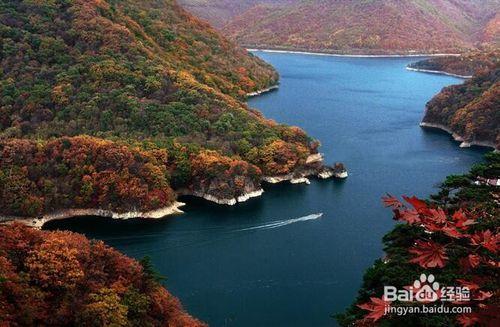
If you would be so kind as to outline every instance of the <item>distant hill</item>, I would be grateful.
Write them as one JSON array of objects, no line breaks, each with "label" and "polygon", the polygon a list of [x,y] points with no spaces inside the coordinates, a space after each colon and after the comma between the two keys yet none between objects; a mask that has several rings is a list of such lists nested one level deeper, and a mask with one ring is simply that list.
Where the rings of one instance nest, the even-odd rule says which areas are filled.
[{"label": "distant hill", "polygon": [[[363,53],[374,54],[420,52],[430,53],[437,52],[458,52],[484,42],[499,44],[499,18],[500,0],[467,1],[463,0],[365,0],[361,1],[341,0],[324,0],[262,1],[252,0],[234,1],[233,5],[226,4],[228,0],[214,0],[201,6],[198,0],[182,0],[183,4],[192,11],[209,20],[236,42],[247,47],[271,48],[342,53]],[[232,9],[221,12],[220,7]]]},{"label": "distant hill", "polygon": [[183,7],[197,16],[210,22],[214,27],[221,28],[232,20],[236,16],[241,14],[255,6],[263,4],[268,5],[275,5],[294,4],[298,0],[231,0],[179,0],[179,2]]}]

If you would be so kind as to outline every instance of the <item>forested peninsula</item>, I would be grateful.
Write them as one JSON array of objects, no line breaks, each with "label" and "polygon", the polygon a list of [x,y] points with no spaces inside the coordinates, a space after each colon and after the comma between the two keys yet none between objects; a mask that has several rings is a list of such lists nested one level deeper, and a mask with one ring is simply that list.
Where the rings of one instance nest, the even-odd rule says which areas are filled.
[{"label": "forested peninsula", "polygon": [[293,179],[311,175],[331,176],[334,170],[324,166],[318,150],[319,143],[307,136],[300,128],[285,126],[267,119],[244,103],[247,95],[275,86],[280,78],[271,66],[228,41],[208,25],[185,11],[174,0],[152,1],[110,0],[106,1],[57,0],[53,1],[5,1],[0,4],[1,67],[0,74],[1,97],[0,110],[0,215],[3,220],[42,217],[41,221],[26,221],[37,226],[52,215],[60,217],[91,213],[119,218],[134,216],[156,217],[164,213],[178,213],[180,205],[176,200],[178,194],[196,195],[219,203],[232,204],[262,194],[261,181],[266,178]]},{"label": "forested peninsula", "polygon": [[460,147],[468,147],[472,145],[477,145],[500,149],[500,97],[500,55],[497,49],[489,52],[477,52],[456,57],[434,58],[410,65],[410,67],[427,70],[427,69],[454,74],[474,74],[470,79],[459,85],[453,85],[445,88],[431,100],[427,103],[424,117],[421,126],[427,128],[439,128],[452,134],[454,139],[460,142]]},{"label": "forested peninsula", "polygon": [[489,69],[493,69],[498,63],[500,59],[500,50],[489,47],[485,48],[487,49],[475,50],[463,53],[457,56],[447,56],[435,57],[419,61],[409,64],[407,68],[410,70],[425,72],[445,74],[465,78],[471,78],[473,75]]}]

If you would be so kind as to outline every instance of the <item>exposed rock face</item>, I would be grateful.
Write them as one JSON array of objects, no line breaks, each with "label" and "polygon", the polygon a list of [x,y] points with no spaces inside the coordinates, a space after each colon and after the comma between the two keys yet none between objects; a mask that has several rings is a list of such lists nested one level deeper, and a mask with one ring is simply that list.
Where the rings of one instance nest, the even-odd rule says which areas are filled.
[{"label": "exposed rock face", "polygon": [[179,193],[183,195],[190,195],[206,199],[207,200],[218,204],[229,205],[234,205],[239,202],[244,202],[254,197],[258,197],[264,192],[260,184],[260,175],[243,175],[229,176],[222,174],[219,175],[198,180],[195,180],[191,188],[180,190]]},{"label": "exposed rock face", "polygon": [[334,176],[334,174],[331,170],[327,169],[326,169],[322,171],[318,174],[318,177],[322,179],[326,179],[330,178]]},{"label": "exposed rock face", "polygon": [[334,177],[343,178],[347,178],[347,172],[343,164],[337,163],[334,167],[324,166],[323,154],[317,153],[309,156],[305,161],[305,165],[286,175],[270,176],[263,176],[251,173],[251,167],[240,166],[245,169],[231,170],[234,172],[238,171],[238,173],[212,175],[211,177],[198,178],[192,182],[192,186],[188,189],[179,190],[178,194],[196,196],[218,204],[231,205],[246,201],[254,197],[258,197],[264,192],[261,186],[261,182],[265,182],[273,184],[288,181],[292,184],[310,184],[309,176],[316,176],[323,179]]},{"label": "exposed rock face", "polygon": [[219,198],[214,195],[207,193],[197,192],[189,193],[185,193],[185,195],[191,195],[202,198],[209,201],[219,204],[224,205],[231,205],[229,206],[235,205],[239,203],[247,201],[252,198],[261,196],[263,194],[264,190],[260,188],[254,191],[242,194],[233,198]]},{"label": "exposed rock face", "polygon": [[253,92],[247,94],[246,96],[248,97],[252,97],[256,96],[273,91],[273,90],[277,90],[279,87],[279,85],[273,85],[273,86],[260,90]]},{"label": "exposed rock face", "polygon": [[334,173],[334,176],[337,178],[344,179],[348,177],[348,173],[346,168],[345,167],[342,163],[336,163],[333,169]]},{"label": "exposed rock face", "polygon": [[410,71],[421,72],[435,74],[439,74],[444,75],[457,77],[466,79],[471,78],[472,78],[472,75],[462,75],[451,73],[444,71],[437,70],[421,69],[409,66],[405,68]]},{"label": "exposed rock face", "polygon": [[263,177],[263,181],[273,184],[279,183],[284,181],[288,181],[294,178],[292,174],[287,174],[289,175],[271,176],[265,176]]},{"label": "exposed rock face", "polygon": [[454,132],[449,128],[446,126],[440,124],[436,124],[424,122],[420,123],[421,128],[438,129],[444,131],[450,134],[455,141],[460,143],[459,146],[461,148],[468,148],[474,145],[493,148],[497,151],[498,151],[497,147],[493,142],[481,141],[469,141],[471,142],[464,141],[464,138],[458,134]]},{"label": "exposed rock face", "polygon": [[290,181],[291,184],[299,184],[304,183],[310,185],[308,184],[312,184],[311,183],[309,179],[305,177],[300,177],[302,178],[294,178],[291,180]]},{"label": "exposed rock face", "polygon": [[335,177],[340,179],[344,179],[348,177],[348,173],[347,171],[344,171],[340,172],[336,174],[335,173]]},{"label": "exposed rock face", "polygon": [[306,160],[306,164],[321,163],[322,163],[324,159],[322,154],[320,153],[316,153],[318,154],[313,154],[309,156],[308,157]]},{"label": "exposed rock face", "polygon": [[303,183],[310,184],[308,177],[311,176],[315,176],[321,179],[327,179],[333,177],[343,179],[348,177],[347,171],[344,165],[340,163],[337,163],[332,167],[324,165],[324,159],[322,154],[318,153],[309,156],[306,160],[306,165],[305,167],[287,175],[271,176],[265,176],[261,179],[265,182],[273,184],[288,181],[293,184]]},{"label": "exposed rock face", "polygon": [[134,211],[122,213],[119,213],[108,210],[100,209],[69,209],[50,214],[47,214],[40,217],[27,218],[0,216],[0,223],[9,223],[15,221],[21,222],[29,226],[37,228],[42,228],[45,223],[54,220],[60,220],[74,217],[91,216],[96,216],[117,219],[131,219],[135,218],[154,219],[159,219],[171,215],[184,213],[179,208],[185,205],[185,203],[179,202],[175,202],[170,206],[146,212]]}]

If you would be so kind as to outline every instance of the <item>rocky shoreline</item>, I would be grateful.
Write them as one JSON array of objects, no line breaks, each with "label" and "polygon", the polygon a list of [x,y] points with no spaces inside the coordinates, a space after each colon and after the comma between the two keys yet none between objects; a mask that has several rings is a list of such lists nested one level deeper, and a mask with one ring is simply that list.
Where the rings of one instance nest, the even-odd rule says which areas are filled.
[{"label": "rocky shoreline", "polygon": [[421,72],[427,73],[444,75],[461,78],[464,79],[469,79],[473,77],[472,75],[462,75],[450,73],[443,71],[431,70],[415,68],[408,66],[405,68],[410,71]]},{"label": "rocky shoreline", "polygon": [[344,179],[348,177],[348,173],[343,164],[338,163],[331,167],[323,165],[323,158],[322,154],[317,154],[311,155],[307,158],[306,163],[310,165],[315,163],[319,167],[310,168],[284,175],[272,176],[265,176],[262,178],[263,182],[274,184],[280,183],[288,180],[291,184],[299,184],[301,183],[310,184],[308,177],[314,176],[320,179],[328,179],[333,177],[340,179]]},{"label": "rocky shoreline", "polygon": [[278,84],[267,88],[253,92],[249,93],[246,94],[247,98],[248,98],[261,95],[262,94],[270,92],[279,88],[279,86]]},{"label": "rocky shoreline", "polygon": [[292,174],[273,176],[264,176],[262,181],[271,184],[275,184],[283,182],[288,181],[292,184],[299,184],[301,183],[310,184],[310,181],[308,177],[312,176],[321,179],[328,179],[334,177],[340,179],[345,179],[349,176],[346,170],[338,172],[334,172],[327,169],[325,169],[319,172],[315,171],[307,172],[298,175],[291,173]]},{"label": "rocky shoreline", "polygon": [[36,228],[42,228],[44,224],[50,221],[86,216],[94,216],[122,220],[139,218],[148,219],[160,219],[172,215],[185,213],[179,208],[185,205],[185,203],[179,202],[174,202],[173,204],[167,207],[145,212],[133,211],[122,213],[118,213],[110,210],[98,209],[72,209],[62,210],[54,213],[48,214],[38,217],[31,218],[25,217],[0,216],[0,223],[7,223],[20,222],[28,226]]},{"label": "rocky shoreline", "polygon": [[391,54],[345,54],[326,52],[322,52],[291,50],[287,50],[259,48],[247,48],[247,51],[252,52],[258,52],[279,53],[302,54],[310,55],[327,56],[341,57],[364,58],[384,58],[419,57],[432,57],[455,56],[460,56],[460,54],[452,53],[413,53]]},{"label": "rocky shoreline", "polygon": [[[120,213],[109,210],[99,209],[73,209],[61,210],[57,212],[43,215],[39,217],[18,217],[0,216],[0,223],[10,223],[17,221],[36,228],[42,228],[44,224],[50,221],[85,216],[94,216],[125,220],[126,219],[142,218],[147,219],[158,219],[177,214],[184,213],[179,208],[185,205],[185,203],[175,201],[172,205],[155,210],[145,212],[135,211]],[[343,179],[348,178],[348,173],[343,164],[338,163],[331,167],[323,164],[324,159],[322,154],[318,153],[309,156],[306,160],[304,166],[289,174],[276,176],[263,176],[260,181],[272,184],[280,183],[286,181],[292,184],[311,184],[309,177],[313,176],[322,179],[328,179],[333,177]],[[262,195],[264,191],[259,183],[249,183],[241,194],[227,197],[218,197],[211,192],[210,188],[206,188],[204,191],[183,189],[177,191],[177,195],[184,195],[197,197],[221,205],[227,205],[232,206]]]},{"label": "rocky shoreline", "polygon": [[[343,164],[337,163],[332,168],[323,164],[324,159],[322,154],[319,153],[310,155],[305,162],[306,167],[285,175],[269,176],[263,176],[261,182],[272,184],[275,184],[287,181],[293,184],[309,184],[311,183],[308,177],[314,176],[320,179],[328,179],[333,177],[341,179],[344,179],[348,177],[348,173]],[[264,191],[259,184],[254,184],[250,185],[247,185],[243,194],[226,197],[218,197],[212,193],[209,187],[204,191],[183,189],[176,192],[180,195],[192,196],[204,199],[211,202],[222,205],[227,205],[232,206],[262,195]]]},{"label": "rocky shoreline", "polygon": [[233,206],[239,203],[245,202],[252,198],[261,196],[265,191],[261,188],[254,191],[248,192],[233,198],[219,198],[213,195],[201,192],[196,191],[192,192],[182,192],[181,195],[188,195],[197,197],[202,198],[208,201],[216,203],[216,204]]},{"label": "rocky shoreline", "polygon": [[477,141],[473,140],[469,141],[468,140],[464,140],[464,138],[458,134],[452,131],[449,127],[439,124],[429,123],[427,122],[423,122],[419,124],[423,128],[428,128],[439,129],[451,134],[451,135],[455,141],[460,142],[460,143],[459,147],[463,148],[467,148],[473,146],[473,145],[478,146],[493,148],[496,151],[498,151],[493,143],[484,141]]}]

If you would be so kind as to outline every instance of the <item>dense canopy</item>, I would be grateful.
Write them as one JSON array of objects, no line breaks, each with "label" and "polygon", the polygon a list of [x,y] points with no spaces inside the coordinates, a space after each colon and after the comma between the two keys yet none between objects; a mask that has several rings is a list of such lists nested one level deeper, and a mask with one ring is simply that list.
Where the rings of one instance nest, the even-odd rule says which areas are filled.
[{"label": "dense canopy", "polygon": [[[197,167],[199,160],[207,150],[217,152],[209,158],[218,158],[221,162],[240,161],[249,168],[233,171],[209,190],[213,196],[239,196],[242,190],[259,187],[261,173],[270,175],[292,171],[305,164],[307,154],[316,152],[317,145],[301,129],[284,126],[268,120],[243,102],[247,94],[276,84],[279,76],[271,66],[228,41],[208,25],[181,9],[174,0],[93,0],[9,1],[0,3],[0,137],[2,152],[12,148],[26,155],[26,161],[11,159],[12,151],[5,154],[0,166],[0,182],[4,187],[1,197],[0,214],[30,216],[70,206],[108,208],[124,211],[133,208],[144,210],[155,209],[172,202],[175,197],[172,190],[195,189],[202,179],[206,185],[207,176],[201,176]],[[227,190],[237,176],[250,185],[243,185],[227,195]],[[104,147],[118,155],[102,157]],[[5,190],[22,190],[14,195]],[[280,155],[284,150],[287,156],[284,162]],[[110,143],[98,138],[112,140],[118,144]],[[79,153],[78,158],[70,158],[74,153]],[[160,152],[165,158],[156,158]],[[94,137],[77,137],[83,134]]]},{"label": "dense canopy", "polygon": [[453,85],[445,88],[428,103],[423,122],[442,126],[459,136],[464,141],[473,144],[483,144],[500,149],[500,68],[497,61],[494,67],[481,70],[473,76],[473,78],[460,85]]},{"label": "dense canopy", "polygon": [[0,226],[0,325],[5,326],[163,326],[181,327],[206,325],[186,314],[179,301],[159,284],[159,277],[147,259],[138,262],[123,255],[99,241],[90,241],[82,235],[68,232],[43,232],[18,224]]}]

